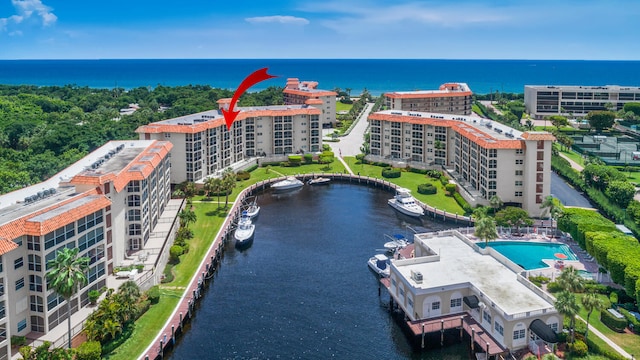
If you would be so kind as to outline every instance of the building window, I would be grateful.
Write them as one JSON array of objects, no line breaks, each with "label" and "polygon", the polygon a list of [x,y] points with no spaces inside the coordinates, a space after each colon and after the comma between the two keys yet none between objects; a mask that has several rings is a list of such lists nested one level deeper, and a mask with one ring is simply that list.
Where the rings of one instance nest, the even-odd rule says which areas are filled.
[{"label": "building window", "polygon": [[524,151],[523,149],[516,149],[516,155],[523,155]]},{"label": "building window", "polygon": [[521,197],[523,196],[523,192],[521,191],[516,191],[515,193],[515,197]]},{"label": "building window", "polygon": [[21,278],[15,282],[15,290],[17,291],[23,288],[24,286],[24,278]]},{"label": "building window", "polygon": [[490,324],[491,322],[491,316],[489,312],[488,311],[484,311],[483,314],[483,319]]},{"label": "building window", "polygon": [[27,246],[28,250],[40,251],[41,247],[40,239],[39,236],[34,236],[28,235],[27,238]]},{"label": "building window", "polygon": [[23,265],[23,257],[17,258],[19,259],[14,260],[14,269],[17,269],[22,267]]},{"label": "building window", "polygon": [[502,325],[496,321],[494,325],[494,328],[497,332],[498,333],[503,336],[504,334],[504,329]]},{"label": "building window", "polygon": [[451,299],[451,308],[460,307],[462,304],[462,299],[460,298],[454,298],[456,299]]},{"label": "building window", "polygon": [[30,291],[42,292],[42,277],[41,277],[37,275],[29,275],[30,283]]},{"label": "building window", "polygon": [[523,170],[516,170],[515,173],[516,176],[522,176],[523,174]]},{"label": "building window", "polygon": [[432,310],[439,310],[440,308],[440,302],[438,301],[432,303]]},{"label": "building window", "polygon": [[37,255],[29,254],[28,257],[28,266],[29,270],[34,271],[42,271],[41,257]]},{"label": "building window", "polygon": [[31,311],[36,312],[44,312],[43,298],[39,296],[34,295],[30,295],[30,307]]},{"label": "building window", "polygon": [[549,327],[556,332],[558,332],[558,324],[557,322],[555,323],[549,324]]},{"label": "building window", "polygon": [[19,332],[23,330],[27,327],[27,322],[26,318],[18,322],[17,327],[17,331]]},{"label": "building window", "polygon": [[128,205],[129,207],[136,206],[140,206],[140,196],[138,195],[132,195],[128,196]]},{"label": "building window", "polygon": [[513,333],[513,340],[515,340],[525,338],[525,329],[521,329],[519,330],[515,330]]},{"label": "building window", "polygon": [[516,181],[515,182],[515,186],[523,186],[523,181],[518,180]]},{"label": "building window", "polygon": [[39,316],[31,316],[31,330],[35,332],[41,332],[41,333],[45,332],[44,318],[43,318]]},{"label": "building window", "polygon": [[523,165],[523,161],[525,160],[522,159],[516,159],[515,164],[518,165]]}]

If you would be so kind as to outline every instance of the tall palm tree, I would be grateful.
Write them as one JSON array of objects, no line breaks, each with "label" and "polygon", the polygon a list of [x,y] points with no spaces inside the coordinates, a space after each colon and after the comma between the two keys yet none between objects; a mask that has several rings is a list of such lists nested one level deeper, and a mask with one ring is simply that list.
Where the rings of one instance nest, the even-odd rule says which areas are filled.
[{"label": "tall palm tree", "polygon": [[220,194],[223,190],[223,183],[222,178],[218,177],[217,177],[213,179],[212,184],[212,190],[217,196],[217,207],[219,210],[220,206]]},{"label": "tall palm tree", "polygon": [[581,300],[582,304],[587,311],[587,325],[585,335],[585,341],[588,339],[589,321],[590,316],[594,310],[600,310],[604,309],[605,305],[603,299],[595,293],[591,292],[584,295]]},{"label": "tall palm tree", "polygon": [[493,195],[489,200],[490,205],[493,210],[493,214],[495,214],[498,209],[499,209],[503,206],[503,202],[499,196],[497,195]]},{"label": "tall palm tree", "polygon": [[555,216],[562,211],[560,207],[558,205],[553,196],[549,195],[550,196],[545,197],[543,201],[540,206],[540,209],[543,209],[541,216],[544,217],[548,215],[552,225],[553,225],[553,220],[554,216]]},{"label": "tall palm tree", "polygon": [[558,312],[562,315],[570,318],[571,342],[572,344],[575,338],[574,335],[575,317],[578,313],[580,309],[577,300],[576,295],[573,293],[565,290],[560,292],[556,298],[555,307]]},{"label": "tall palm tree", "polygon": [[68,327],[68,347],[71,348],[71,298],[77,290],[77,288],[87,283],[86,273],[90,267],[88,266],[90,259],[87,257],[77,257],[79,249],[75,248],[65,248],[57,252],[57,257],[48,262],[48,266],[52,269],[46,275],[48,283],[55,292],[65,298],[67,305]]},{"label": "tall palm tree", "polygon": [[133,281],[127,281],[120,286],[118,290],[118,300],[120,301],[123,314],[123,322],[127,322],[135,318],[137,311],[137,304],[140,298],[140,290],[137,284]]},{"label": "tall palm tree", "polygon": [[236,185],[236,176],[231,168],[227,168],[224,173],[222,179],[222,183],[223,191],[224,191],[226,195],[225,204],[225,209],[228,205],[229,195],[235,187]]},{"label": "tall palm tree", "polygon": [[562,287],[563,290],[571,292],[581,292],[584,288],[584,280],[573,266],[568,266],[563,269],[560,275],[557,279],[558,284]]},{"label": "tall palm tree", "polygon": [[206,198],[208,199],[210,198],[210,194],[214,189],[214,183],[215,179],[212,177],[208,177],[204,182],[204,189],[206,193]]}]

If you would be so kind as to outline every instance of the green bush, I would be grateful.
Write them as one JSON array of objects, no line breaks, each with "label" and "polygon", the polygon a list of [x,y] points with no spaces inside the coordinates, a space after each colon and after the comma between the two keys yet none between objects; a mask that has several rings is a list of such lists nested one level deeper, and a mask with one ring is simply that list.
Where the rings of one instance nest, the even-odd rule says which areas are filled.
[{"label": "green bush", "polygon": [[156,286],[152,286],[148,291],[147,289],[147,297],[151,304],[156,304],[159,302],[160,296],[160,290],[158,285],[154,285]]},{"label": "green bush", "polygon": [[612,304],[618,304],[618,293],[614,291],[609,294],[609,299]]},{"label": "green bush", "polygon": [[592,353],[599,354],[608,359],[613,360],[626,360],[626,358],[609,346],[605,344],[601,346],[601,345],[592,339],[597,337],[593,336],[587,339],[587,344],[589,349]]},{"label": "green bush", "polygon": [[429,183],[425,184],[419,184],[417,189],[418,193],[428,195],[436,194],[437,193],[437,189],[433,184]]},{"label": "green bush", "polygon": [[414,173],[423,174],[427,174],[427,170],[415,168],[409,167],[408,166],[407,171]]},{"label": "green bush", "polygon": [[398,169],[394,169],[389,167],[382,170],[382,177],[387,178],[399,178],[401,175],[401,171]]},{"label": "green bush", "polygon": [[449,179],[447,177],[443,175],[439,179],[442,185],[445,186],[448,184],[449,184]]},{"label": "green bush", "polygon": [[618,311],[625,317],[628,323],[630,328],[632,329],[634,333],[639,334],[640,334],[640,321],[632,314],[627,310],[623,308],[620,307],[616,310]]},{"label": "green bush", "polygon": [[100,342],[96,341],[86,341],[76,348],[76,355],[75,360],[100,360],[101,358],[102,348]]},{"label": "green bush", "polygon": [[453,197],[460,206],[462,207],[466,214],[469,214],[473,212],[473,210],[472,208],[464,198],[459,193],[455,192],[454,194],[453,192]]},{"label": "green bush", "polygon": [[20,336],[12,335],[10,340],[11,346],[22,346],[26,344],[26,337],[24,336]]},{"label": "green bush", "polygon": [[95,304],[100,296],[100,292],[99,291],[94,289],[95,290],[90,290],[88,293],[88,297],[91,304]]},{"label": "green bush", "polygon": [[554,281],[547,284],[547,291],[551,293],[553,293],[558,292],[563,290],[563,287],[558,283]]},{"label": "green bush", "polygon": [[570,345],[570,349],[571,353],[579,357],[581,357],[586,356],[588,352],[588,348],[586,343],[584,341],[580,340],[576,340],[573,344]]},{"label": "green bush", "polygon": [[449,196],[453,196],[453,195],[456,191],[456,184],[452,183],[447,183],[445,186],[445,190],[447,191],[448,195]]},{"label": "green bush", "polygon": [[246,172],[250,172],[248,173],[255,171],[259,166],[256,164],[246,169]]},{"label": "green bush", "polygon": [[288,157],[288,161],[292,163],[296,162],[299,163],[302,161],[302,156],[300,155],[289,155]]},{"label": "green bush", "polygon": [[309,153],[305,153],[307,154],[304,154],[304,162],[308,164],[312,163],[313,161],[313,154]]},{"label": "green bush", "polygon": [[170,254],[169,261],[174,264],[180,263],[179,262],[179,256],[183,254],[184,250],[183,249],[180,245],[172,245],[170,249]]},{"label": "green bush", "polygon": [[427,170],[427,171],[426,175],[432,178],[437,179],[438,179],[443,176],[443,175],[442,171],[436,170]]},{"label": "green bush", "polygon": [[139,301],[136,305],[136,319],[143,315],[150,307],[151,305],[151,301],[147,299],[148,300],[143,301]]},{"label": "green bush", "polygon": [[248,180],[251,176],[250,172],[246,171],[238,171],[236,175],[236,180],[239,181]]},{"label": "green bush", "polygon": [[611,329],[617,332],[623,332],[627,325],[627,320],[624,318],[620,319],[613,316],[610,312],[606,310],[602,310],[600,318],[601,322]]}]

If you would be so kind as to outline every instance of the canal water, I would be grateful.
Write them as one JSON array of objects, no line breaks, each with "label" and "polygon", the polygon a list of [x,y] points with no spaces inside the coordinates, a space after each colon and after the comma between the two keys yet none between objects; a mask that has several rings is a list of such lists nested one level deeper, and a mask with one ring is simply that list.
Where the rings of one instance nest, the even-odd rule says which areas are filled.
[{"label": "canal water", "polygon": [[277,195],[268,190],[259,195],[260,215],[256,222],[255,238],[251,247],[242,251],[235,249],[231,240],[227,246],[220,269],[198,306],[195,316],[169,357],[173,359],[286,359],[369,358],[392,359],[465,359],[469,357],[466,342],[422,352],[414,349],[402,330],[384,306],[390,299],[385,290],[378,298],[378,280],[367,265],[367,260],[383,248],[385,234],[411,234],[408,225],[420,232],[440,230],[457,225],[423,219],[421,224],[396,213],[386,202],[393,194],[376,188],[342,183],[333,183],[327,186],[306,186],[295,192]]}]

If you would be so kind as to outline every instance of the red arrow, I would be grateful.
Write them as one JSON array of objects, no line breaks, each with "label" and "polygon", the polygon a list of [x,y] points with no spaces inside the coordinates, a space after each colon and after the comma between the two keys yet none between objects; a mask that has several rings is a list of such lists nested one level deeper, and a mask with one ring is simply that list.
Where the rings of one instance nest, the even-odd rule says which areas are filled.
[{"label": "red arrow", "polygon": [[268,79],[278,77],[271,75],[267,74],[268,68],[262,68],[252,73],[243,80],[235,92],[229,105],[229,110],[222,109],[222,114],[223,112],[228,131],[235,120],[240,111],[234,111],[235,104],[236,104],[240,96],[252,86],[260,82]]}]

